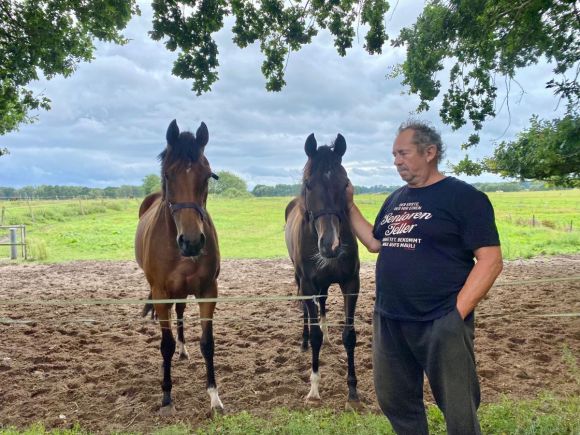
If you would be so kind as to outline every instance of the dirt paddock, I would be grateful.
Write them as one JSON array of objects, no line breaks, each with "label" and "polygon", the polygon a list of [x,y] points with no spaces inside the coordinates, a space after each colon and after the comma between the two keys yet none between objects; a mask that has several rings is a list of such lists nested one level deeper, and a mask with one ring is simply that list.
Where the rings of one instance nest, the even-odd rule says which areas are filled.
[{"label": "dirt paddock", "polygon": [[[38,421],[49,427],[68,427],[76,422],[93,431],[148,431],[158,426],[181,422],[195,425],[205,420],[210,401],[205,391],[205,367],[199,349],[198,307],[193,303],[186,309],[186,337],[190,360],[174,359],[173,390],[177,414],[171,417],[160,417],[157,412],[161,399],[160,376],[159,329],[157,324],[139,317],[141,305],[74,305],[60,306],[38,305],[0,305],[0,318],[17,320],[23,323],[0,323],[0,428],[12,425],[23,427]],[[521,282],[494,287],[477,312],[476,349],[484,403],[496,401],[503,395],[514,398],[534,398],[542,391],[550,391],[557,395],[580,394],[580,389],[564,356],[570,353],[580,358],[580,319],[572,317],[539,317],[535,315],[580,312],[580,280],[523,284],[524,280],[580,276],[580,255],[507,262],[499,283]],[[308,391],[310,353],[300,353],[301,311],[295,302],[219,303],[215,318],[216,372],[220,395],[228,414],[246,410],[263,416],[276,407],[305,408],[303,398]],[[55,300],[145,298],[148,291],[143,275],[134,262],[75,262],[55,265],[21,264],[0,264],[0,300],[14,299]],[[223,260],[219,284],[220,296],[282,296],[295,294],[291,264],[288,260]],[[346,397],[346,356],[341,341],[342,299],[338,288],[332,287],[329,299],[329,314],[331,345],[323,347],[321,354],[321,406],[342,411]],[[372,385],[371,328],[374,285],[374,265],[366,262],[361,269],[362,287],[356,317],[358,340],[355,357],[361,397],[368,412],[379,412]],[[432,400],[426,387],[426,400]]]}]

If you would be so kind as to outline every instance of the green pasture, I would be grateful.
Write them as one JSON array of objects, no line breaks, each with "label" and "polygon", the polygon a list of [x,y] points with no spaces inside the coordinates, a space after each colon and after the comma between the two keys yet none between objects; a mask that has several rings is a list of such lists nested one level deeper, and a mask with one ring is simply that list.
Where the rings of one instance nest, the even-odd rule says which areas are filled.
[{"label": "green pasture", "polygon": [[[203,434],[260,435],[274,434],[289,435],[332,435],[355,434],[359,435],[394,434],[391,426],[384,416],[372,414],[359,414],[351,412],[337,413],[331,410],[291,411],[283,409],[275,409],[265,418],[245,412],[216,418],[196,428],[184,424],[180,424],[158,428],[149,428],[148,433],[159,435]],[[513,401],[505,399],[499,403],[482,405],[479,411],[480,422],[483,434],[540,435],[580,434],[580,399],[576,397],[559,399],[546,395],[535,400],[521,401]],[[75,424],[71,429],[47,429],[40,424],[25,428],[0,428],[0,435],[35,435],[39,434],[82,435],[93,432]],[[427,408],[430,433],[434,435],[442,435],[446,433],[444,420],[440,411],[432,405]],[[141,432],[129,430],[116,434],[135,434]]]},{"label": "green pasture", "polygon": [[[76,200],[58,201],[0,201],[0,225],[26,224],[29,250],[35,260],[53,262],[95,259],[120,260],[133,259],[133,242],[140,199],[96,200]],[[580,190],[575,190],[532,192],[498,192],[488,194],[494,206],[505,259],[580,252]],[[209,198],[207,207],[213,218],[219,235],[222,258],[274,258],[287,256],[284,241],[284,209],[290,198],[279,197],[261,198],[227,198],[214,196]],[[368,194],[355,197],[357,204],[368,220],[373,221],[386,195]],[[369,261],[374,260],[375,256],[361,246],[361,259]],[[9,254],[8,247],[0,246],[0,258],[7,258]],[[0,232],[0,240],[6,241],[8,232],[3,228]]]}]

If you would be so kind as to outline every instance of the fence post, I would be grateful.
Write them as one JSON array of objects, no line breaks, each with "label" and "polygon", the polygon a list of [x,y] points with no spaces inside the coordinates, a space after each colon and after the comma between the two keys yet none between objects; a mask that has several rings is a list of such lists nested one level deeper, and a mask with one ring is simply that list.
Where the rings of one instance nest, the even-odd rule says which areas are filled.
[{"label": "fence post", "polygon": [[533,215],[532,218],[532,227],[535,227],[535,215]]},{"label": "fence post", "polygon": [[79,196],[79,201],[80,211],[83,216],[85,214],[84,209],[82,204],[82,200]]},{"label": "fence post", "polygon": [[10,257],[13,261],[17,259],[17,244],[16,246],[17,241],[17,237],[16,228],[11,228],[9,229],[10,237]]},{"label": "fence post", "polygon": [[28,202],[29,211],[32,222],[34,222],[35,221],[34,216],[30,202],[30,199],[28,199],[27,204]]},{"label": "fence post", "polygon": [[5,206],[3,206],[1,212],[0,221],[0,225],[4,225],[5,211]]}]

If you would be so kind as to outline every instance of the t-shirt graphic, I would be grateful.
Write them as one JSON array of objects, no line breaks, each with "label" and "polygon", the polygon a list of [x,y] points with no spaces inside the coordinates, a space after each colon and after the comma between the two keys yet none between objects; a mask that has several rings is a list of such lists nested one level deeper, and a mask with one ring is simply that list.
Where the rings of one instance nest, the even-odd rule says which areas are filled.
[{"label": "t-shirt graphic", "polygon": [[421,220],[428,220],[432,218],[432,214],[428,212],[424,212],[419,202],[407,202],[401,203],[394,207],[392,212],[386,212],[379,224],[386,227],[381,242],[383,247],[407,249],[415,249],[421,242],[421,238],[411,237],[414,229],[421,225]]},{"label": "t-shirt graphic", "polygon": [[385,316],[396,320],[425,321],[441,317],[455,308],[457,294],[461,289],[474,264],[474,251],[480,247],[500,245],[494,218],[493,208],[486,195],[469,185],[453,177],[447,177],[437,183],[421,188],[412,188],[405,186],[392,193],[386,200],[377,216],[373,230],[374,237],[381,242],[376,271],[376,284],[377,294],[375,309]]}]

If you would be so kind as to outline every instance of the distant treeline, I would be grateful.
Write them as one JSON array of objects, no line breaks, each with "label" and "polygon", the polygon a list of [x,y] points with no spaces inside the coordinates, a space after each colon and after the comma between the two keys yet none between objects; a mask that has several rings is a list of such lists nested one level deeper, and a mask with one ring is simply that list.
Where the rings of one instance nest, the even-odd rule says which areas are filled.
[{"label": "distant treeline", "polygon": [[135,186],[125,185],[118,187],[93,188],[78,186],[61,186],[41,185],[39,186],[27,186],[20,188],[4,187],[0,187],[0,199],[65,199],[81,197],[84,198],[120,198],[143,197],[144,191],[142,186]]},{"label": "distant treeline", "polygon": [[[284,184],[279,184],[272,186],[257,184],[251,192],[254,196],[261,197],[286,196],[297,196],[300,192],[301,184],[294,184],[290,185]],[[392,192],[400,186],[391,186],[377,185],[372,187],[360,186],[355,186],[354,189],[356,194],[369,193],[383,193]]]},{"label": "distant treeline", "polygon": [[[122,198],[143,197],[146,191],[143,186],[137,186],[125,185],[118,187],[94,188],[75,186],[60,186],[43,185],[39,186],[27,186],[22,188],[0,187],[0,199],[64,199],[80,197],[85,198]],[[485,192],[494,192],[499,191],[508,192],[529,190],[536,191],[555,189],[543,182],[500,182],[498,183],[473,183],[474,187]],[[257,197],[288,196],[297,196],[300,192],[301,184],[278,184],[273,186],[258,184],[249,193]],[[401,186],[374,185],[376,186],[354,186],[355,194],[374,193],[389,193]],[[212,191],[213,194],[219,194],[219,191]]]}]

